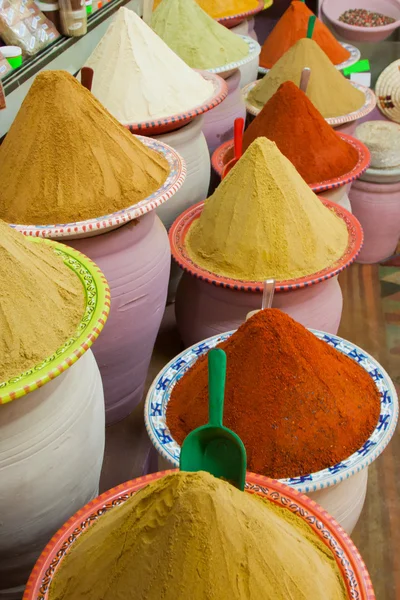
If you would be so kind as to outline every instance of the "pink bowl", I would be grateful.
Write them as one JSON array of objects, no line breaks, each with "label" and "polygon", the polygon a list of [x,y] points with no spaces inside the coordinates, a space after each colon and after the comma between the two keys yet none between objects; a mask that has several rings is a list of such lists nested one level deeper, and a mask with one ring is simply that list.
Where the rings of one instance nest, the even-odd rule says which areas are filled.
[{"label": "pink bowl", "polygon": [[[324,0],[322,7],[322,14],[337,33],[342,37],[347,40],[358,42],[373,42],[382,41],[389,37],[400,25],[400,4],[395,0]],[[372,11],[381,13],[385,15],[397,19],[392,24],[376,27],[369,28],[350,25],[343,23],[338,20],[341,14],[347,10],[361,8]]]},{"label": "pink bowl", "polygon": [[[345,582],[348,598],[363,600],[375,600],[375,596],[370,578],[364,562],[350,538],[331,516],[313,501],[291,488],[277,481],[248,472],[246,479],[246,492],[257,494],[295,514],[309,525],[322,542],[331,550]],[[49,542],[39,558],[31,574],[25,589],[23,600],[48,600],[51,581],[71,547],[83,532],[107,512],[122,504],[133,494],[149,483],[165,476],[174,471],[164,471],[136,479],[120,485],[108,491],[89,503],[68,520]]]}]

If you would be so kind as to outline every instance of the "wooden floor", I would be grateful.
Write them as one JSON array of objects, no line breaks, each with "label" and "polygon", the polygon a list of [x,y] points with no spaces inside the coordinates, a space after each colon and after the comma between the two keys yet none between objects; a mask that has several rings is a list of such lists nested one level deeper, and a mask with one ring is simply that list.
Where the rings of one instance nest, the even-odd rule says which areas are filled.
[{"label": "wooden floor", "polygon": [[[344,272],[340,278],[344,299],[343,317],[339,334],[360,346],[375,357],[389,373],[400,391],[400,268],[388,269],[388,274],[378,266],[363,266],[355,264]],[[367,499],[358,525],[353,533],[353,538],[366,563],[372,578],[377,600],[400,600],[400,471],[400,439],[397,431],[392,441],[381,457],[370,467]],[[106,453],[101,484],[102,490],[140,475],[143,464],[148,456],[150,447],[143,423],[143,407],[141,404],[128,419],[107,429],[106,442]],[[179,338],[175,328],[173,306],[168,306],[157,342],[149,372],[148,385],[163,366],[181,350]],[[389,279],[386,283],[383,279],[384,275]]]}]

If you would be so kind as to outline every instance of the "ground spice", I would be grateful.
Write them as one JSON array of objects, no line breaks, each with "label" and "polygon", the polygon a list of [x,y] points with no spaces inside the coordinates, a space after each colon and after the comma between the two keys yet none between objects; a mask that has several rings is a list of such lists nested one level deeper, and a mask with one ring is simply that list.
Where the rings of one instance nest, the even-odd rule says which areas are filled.
[{"label": "ground spice", "polygon": [[49,224],[62,224],[100,217],[133,205],[150,195],[162,185],[170,171],[166,159],[147,147],[116,121],[98,101],[73,77],[65,71],[44,71],[36,77],[0,149],[0,217],[11,223],[42,225]]},{"label": "ground spice", "polygon": [[307,89],[307,95],[324,118],[331,118],[346,115],[360,109],[365,104],[365,94],[353,86],[332,63],[314,40],[303,38],[291,47],[275,64],[259,83],[250,91],[248,98],[251,104],[260,108],[272,97],[282,83],[286,81],[291,81],[299,87],[302,70],[306,67],[311,68],[311,74]]},{"label": "ground spice", "polygon": [[193,0],[164,0],[153,14],[152,23],[152,28],[169,47],[192,68],[201,69],[208,69],[220,67],[230,63],[239,61],[248,56],[249,52],[248,44],[239,36],[235,34],[212,18]]},{"label": "ground spice", "polygon": [[76,329],[84,313],[84,294],[83,287],[78,277],[64,263],[51,246],[44,241],[33,240],[14,230],[0,220],[0,381],[5,381],[24,372],[53,354],[65,342],[76,333]]},{"label": "ground spice", "polygon": [[338,20],[349,25],[363,27],[378,27],[387,25],[395,22],[395,19],[378,12],[371,11],[362,8],[358,9],[350,9],[341,14]]},{"label": "ground spice", "polygon": [[264,137],[259,137],[252,144],[214,193],[206,202],[200,218],[194,221],[185,239],[186,250],[196,264],[215,274],[248,281],[262,281],[272,277],[279,281],[296,278],[315,273],[333,263],[344,254],[348,241],[348,233],[345,223],[326,207],[307,185],[287,158],[283,156],[275,144]]},{"label": "ground spice", "polygon": [[257,137],[264,136],[276,143],[280,151],[289,159],[306,182],[310,184],[324,181],[339,177],[351,171],[358,162],[358,153],[356,149],[337,135],[334,130],[325,120],[304,93],[293,82],[289,81],[282,84],[277,91],[264,106],[262,110],[244,133],[243,144],[244,152]]},{"label": "ground spice", "polygon": [[[275,478],[297,477],[336,465],[363,446],[377,425],[380,411],[380,396],[374,381],[360,365],[319,339],[287,315],[276,309],[268,309],[257,313],[248,320],[226,341],[218,345],[227,353],[227,373],[224,410],[224,424],[238,434],[247,448],[248,470]],[[202,355],[175,385],[167,409],[167,424],[174,439],[181,445],[188,433],[208,421],[207,357]]]},{"label": "ground spice", "polygon": [[62,562],[50,586],[49,600],[113,600],[124,598],[155,600],[221,600],[262,598],[268,600],[306,599],[321,600],[345,600],[347,596],[343,580],[331,551],[297,515],[258,496],[241,491],[205,472],[191,473],[182,472],[169,475],[150,484],[121,505],[102,516],[78,538]]},{"label": "ground spice", "polygon": [[[260,65],[265,68],[269,69],[299,40],[306,37],[309,19],[313,14],[303,1],[293,0],[272,31],[263,44],[260,56]],[[342,63],[350,58],[350,52],[343,47],[336,39],[324,23],[317,18],[315,24],[312,38],[326,54],[333,64],[337,65]]]},{"label": "ground spice", "polygon": [[[258,0],[197,0],[197,2],[202,9],[214,19],[220,19],[229,16],[240,14],[251,11],[257,8],[258,4]],[[162,0],[154,0],[154,9],[156,9]]]}]

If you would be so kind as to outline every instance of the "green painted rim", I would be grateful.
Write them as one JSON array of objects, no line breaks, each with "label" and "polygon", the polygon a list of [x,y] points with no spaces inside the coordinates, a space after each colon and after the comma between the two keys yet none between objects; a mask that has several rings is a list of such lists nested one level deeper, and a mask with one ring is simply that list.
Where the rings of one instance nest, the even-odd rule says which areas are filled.
[{"label": "green painted rim", "polygon": [[88,258],[74,249],[54,241],[46,239],[26,237],[33,243],[45,243],[52,246],[56,254],[60,255],[68,267],[76,273],[83,285],[86,300],[84,314],[76,330],[75,335],[68,340],[50,356],[21,374],[0,383],[0,404],[5,404],[23,396],[39,388],[65,371],[77,361],[90,347],[97,338],[103,328],[108,316],[110,308],[110,291],[105,277],[99,268]]}]

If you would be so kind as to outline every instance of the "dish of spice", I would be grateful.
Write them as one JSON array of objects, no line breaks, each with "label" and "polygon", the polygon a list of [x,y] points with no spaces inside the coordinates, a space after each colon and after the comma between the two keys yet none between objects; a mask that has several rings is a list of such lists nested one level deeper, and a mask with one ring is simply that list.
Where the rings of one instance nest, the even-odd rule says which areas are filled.
[{"label": "dish of spice", "polygon": [[21,374],[51,355],[69,339],[74,336],[84,313],[84,291],[80,279],[44,241],[41,243],[26,237],[0,220],[0,383]]},{"label": "dish of spice", "polygon": [[290,598],[309,598],[312,589],[312,600],[346,600],[348,596],[343,578],[331,549],[318,537],[307,523],[288,509],[258,495],[243,492],[205,472],[188,473],[176,472],[152,482],[118,506],[107,512],[78,537],[63,559],[50,584],[49,600],[113,600],[120,598],[179,600],[222,600],[260,598],[267,600],[286,600]]},{"label": "dish of spice", "polygon": [[[327,344],[284,313],[276,309],[268,309],[255,314],[225,341],[218,344],[227,354],[227,374],[224,410],[224,424],[238,434],[246,448],[249,470],[274,478],[290,478],[317,472],[340,463],[362,447],[376,427],[380,411],[380,394],[372,378],[358,363]],[[181,445],[187,434],[197,427],[206,423],[208,414],[207,355],[202,355],[173,387],[167,407],[167,425],[174,440]]]},{"label": "dish of spice", "polygon": [[378,12],[368,10],[361,8],[357,8],[353,9],[348,9],[340,15],[338,20],[348,25],[360,27],[380,27],[394,23],[396,19]]}]

